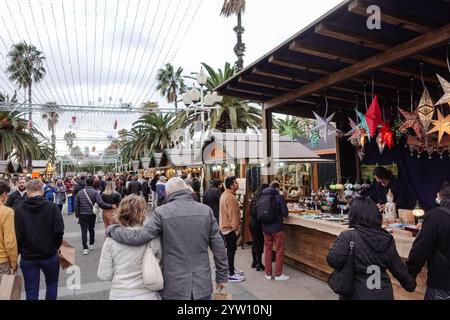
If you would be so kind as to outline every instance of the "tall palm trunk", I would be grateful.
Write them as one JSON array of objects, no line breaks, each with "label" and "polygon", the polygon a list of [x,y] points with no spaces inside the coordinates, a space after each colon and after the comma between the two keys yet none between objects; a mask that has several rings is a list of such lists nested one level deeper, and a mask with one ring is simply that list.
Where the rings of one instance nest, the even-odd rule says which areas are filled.
[{"label": "tall palm trunk", "polygon": [[52,141],[52,145],[53,155],[56,160],[56,138],[54,128],[54,123],[52,126],[52,135],[51,137]]},{"label": "tall palm trunk", "polygon": [[240,11],[237,15],[237,26],[233,29],[235,32],[237,36],[237,43],[234,48],[234,51],[238,59],[236,63],[236,70],[239,71],[243,69],[243,65],[244,61],[243,62],[244,53],[246,48],[244,43],[242,41],[242,34],[243,34],[245,30],[242,26],[242,21],[241,14]]},{"label": "tall palm trunk", "polygon": [[31,81],[28,87],[28,92],[29,108],[30,108],[29,115],[29,121],[32,121],[32,83]]},{"label": "tall palm trunk", "polygon": [[[30,110],[29,113],[29,117],[30,125],[32,125],[31,120],[32,122],[32,82],[31,80],[28,86],[28,94],[29,106]],[[27,161],[28,162],[26,167],[27,167],[29,173],[31,172],[32,168],[32,155],[30,151],[27,151],[26,155]]]}]

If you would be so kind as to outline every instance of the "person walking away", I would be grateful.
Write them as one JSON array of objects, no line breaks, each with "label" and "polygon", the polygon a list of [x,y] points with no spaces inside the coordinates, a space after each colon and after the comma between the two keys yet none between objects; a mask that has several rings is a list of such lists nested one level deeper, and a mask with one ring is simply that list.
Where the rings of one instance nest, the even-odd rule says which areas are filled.
[{"label": "person walking away", "polygon": [[237,241],[240,230],[241,219],[240,206],[235,193],[239,189],[239,185],[235,177],[232,176],[225,179],[225,185],[226,189],[224,193],[221,195],[219,209],[219,214],[220,230],[225,240],[227,251],[229,274],[228,280],[231,282],[239,282],[245,280],[244,273],[234,266],[235,253],[237,248]]},{"label": "person walking away", "polygon": [[5,201],[5,206],[9,207],[13,209],[19,202],[27,198],[27,191],[26,186],[27,182],[25,178],[21,177],[18,181],[17,184],[17,190],[10,194],[6,202]]},{"label": "person walking away", "polygon": [[138,176],[136,175],[132,177],[132,181],[129,182],[127,188],[127,195],[135,194],[136,195],[141,195],[142,186],[138,181]]},{"label": "person walking away", "polygon": [[283,230],[284,224],[283,218],[288,216],[288,210],[286,202],[279,192],[280,185],[277,181],[273,181],[268,188],[262,191],[262,195],[256,204],[256,208],[257,218],[261,223],[264,236],[265,264],[265,277],[268,281],[272,279],[272,254],[273,246],[275,245],[276,258],[275,259],[275,281],[282,281],[289,280],[289,276],[283,274],[283,270],[285,241],[285,235]]},{"label": "person walking away", "polygon": [[442,183],[436,201],[440,205],[426,213],[421,230],[418,235],[413,244],[406,263],[409,271],[414,278],[418,275],[426,262],[428,271],[427,278],[427,287],[425,295],[425,300],[450,300],[450,181]]},{"label": "person walking away", "polygon": [[222,194],[221,188],[222,184],[221,180],[217,179],[213,180],[209,189],[204,193],[203,198],[203,203],[208,206],[212,209],[217,222],[219,225],[219,214],[220,198]]},{"label": "person walking away", "polygon": [[200,199],[201,183],[196,173],[193,174],[192,184],[193,185],[191,185],[198,198],[199,199]]},{"label": "person walking away", "polygon": [[99,182],[98,189],[100,192],[101,193],[105,191],[106,185],[105,177],[101,176],[99,176]]},{"label": "person walking away", "polygon": [[[97,274],[101,280],[112,281],[110,293],[110,300],[160,300],[159,292],[148,290],[144,284],[142,272],[142,266],[144,255],[147,245],[133,246],[122,244],[109,237],[105,241],[102,250]],[[115,214],[115,220],[120,226],[129,230],[140,230],[144,228],[143,224],[146,217],[147,209],[147,204],[141,196],[131,195],[123,199]],[[106,187],[108,190],[108,182]]]},{"label": "person walking away", "polygon": [[9,275],[14,274],[17,270],[18,252],[14,221],[14,211],[10,208],[4,205],[4,204],[8,197],[10,190],[8,183],[1,181],[0,184],[0,275],[4,274]]},{"label": "person walking away", "polygon": [[210,300],[213,292],[213,287],[211,279],[211,266],[208,252],[210,248],[214,259],[216,288],[221,289],[227,285],[228,268],[225,247],[212,211],[208,206],[194,201],[190,192],[181,178],[176,177],[170,179],[166,184],[167,198],[166,204],[156,208],[143,229],[132,230],[116,225],[110,226],[107,230],[107,234],[117,242],[132,246],[141,246],[160,235],[163,249],[162,270],[164,281],[164,288],[161,292],[162,298],[166,300]]},{"label": "person walking away", "polygon": [[48,181],[44,187],[44,195],[45,199],[51,202],[54,202],[54,196],[56,192],[56,190],[51,181]]},{"label": "person walking away", "polygon": [[162,205],[166,197],[165,184],[167,182],[167,178],[165,176],[161,176],[159,179],[158,183],[156,185],[157,201],[157,205],[160,206]]},{"label": "person walking away", "polygon": [[[116,205],[114,206],[119,207],[119,205],[122,199],[119,193],[115,191],[115,185],[113,181],[109,181],[107,182],[106,183],[105,190],[101,195],[103,201],[111,205]],[[106,229],[109,225],[113,224],[113,216],[116,210],[114,209],[104,209],[103,212],[103,221]]]},{"label": "person walking away", "polygon": [[71,179],[66,179],[65,183],[66,193],[68,206],[68,215],[72,215],[74,212],[74,201],[75,197],[73,195],[73,186],[70,180]]},{"label": "person walking away", "polygon": [[147,177],[146,176],[142,184],[142,194],[147,204],[148,204],[149,200],[150,189],[149,182],[149,178]]},{"label": "person walking away", "polygon": [[[94,249],[95,237],[95,230],[96,216],[93,211],[94,204],[98,204],[99,207],[103,209],[112,209],[117,207],[114,205],[108,204],[103,201],[101,196],[97,191],[93,189],[93,178],[89,176],[86,180],[86,187],[82,191],[78,192],[75,202],[75,210],[76,216],[79,220],[79,223],[81,228],[82,238],[83,254],[86,255],[90,252],[88,251]],[[89,229],[89,248],[87,242],[87,233]]]},{"label": "person walking away", "polygon": [[256,269],[256,271],[265,271],[265,268],[262,262],[262,257],[264,250],[264,235],[261,222],[258,221],[257,218],[256,206],[257,202],[261,197],[263,191],[270,186],[267,184],[262,184],[258,189],[253,197],[252,197],[250,205],[250,229],[252,237],[252,262],[251,267]]},{"label": "person walking away", "polygon": [[156,189],[156,185],[159,180],[160,175],[154,175],[150,183],[150,187],[152,194],[152,206],[155,207],[156,207],[157,203],[157,196]]},{"label": "person walking away", "polygon": [[27,300],[38,300],[39,296],[40,280],[40,270],[44,273],[47,288],[45,298],[47,300],[56,300],[57,296],[60,264],[59,260],[58,251],[62,243],[64,232],[64,223],[61,213],[56,205],[43,197],[43,183],[35,178],[27,183],[28,198],[19,203],[15,211],[15,224],[18,250],[21,257],[20,266],[23,275],[25,291]]},{"label": "person walking away", "polygon": [[62,214],[62,209],[64,204],[66,201],[66,188],[62,180],[60,179],[58,179],[56,184],[55,191],[56,191],[55,196],[55,202],[59,209]]},{"label": "person walking away", "polygon": [[[392,283],[387,272],[388,269],[399,282],[403,288],[409,292],[413,292],[416,287],[416,282],[413,277],[409,274],[405,264],[401,259],[397,251],[393,236],[382,227],[382,216],[375,202],[369,198],[362,197],[354,200],[349,211],[349,227],[355,229],[351,230],[343,231],[337,238],[333,244],[326,258],[330,267],[337,270],[342,270],[346,263],[350,250],[350,244],[353,244],[354,273],[353,276],[353,292],[351,296],[339,296],[343,300],[394,300]],[[378,285],[368,285],[374,282],[371,279],[374,275],[373,267],[380,274]]]}]

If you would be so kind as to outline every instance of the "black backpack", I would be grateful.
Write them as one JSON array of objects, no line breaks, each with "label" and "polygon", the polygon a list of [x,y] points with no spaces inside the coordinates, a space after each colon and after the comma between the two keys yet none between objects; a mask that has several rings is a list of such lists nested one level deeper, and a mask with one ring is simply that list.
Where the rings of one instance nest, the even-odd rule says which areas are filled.
[{"label": "black backpack", "polygon": [[277,219],[279,215],[279,210],[276,199],[276,195],[263,195],[256,201],[256,216],[257,220],[263,224],[269,224],[274,223]]}]

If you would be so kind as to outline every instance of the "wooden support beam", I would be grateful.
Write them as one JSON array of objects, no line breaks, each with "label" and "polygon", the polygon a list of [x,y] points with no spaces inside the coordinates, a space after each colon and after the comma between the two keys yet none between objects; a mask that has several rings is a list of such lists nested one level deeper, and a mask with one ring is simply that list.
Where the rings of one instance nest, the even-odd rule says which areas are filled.
[{"label": "wooden support beam", "polygon": [[245,93],[259,96],[264,97],[275,97],[275,95],[267,93],[265,93],[249,90],[246,89],[236,88],[230,85],[229,85],[225,88],[228,90],[232,91]]},{"label": "wooden support beam", "polygon": [[293,88],[288,88],[281,86],[270,84],[264,82],[253,80],[245,79],[245,78],[241,76],[238,81],[242,83],[253,85],[261,87],[269,88],[274,89],[285,91],[291,91],[292,89]]},{"label": "wooden support beam", "polygon": [[386,50],[365,60],[338,71],[312,83],[301,87],[286,94],[286,95],[274,98],[270,100],[266,103],[267,108],[272,108],[293,100],[318,92],[350,79],[356,78],[371,71],[378,69],[401,60],[415,55],[425,50],[450,40],[450,23],[446,25],[401,44]]},{"label": "wooden support beam", "polygon": [[300,64],[288,60],[280,57],[276,57],[273,55],[269,57],[268,61],[269,63],[281,66],[309,72],[325,75],[330,73],[330,72],[319,68],[319,67],[315,66]]},{"label": "wooden support beam", "polygon": [[[382,7],[381,12],[381,22],[393,25],[409,30],[419,33],[425,33],[433,30],[436,26],[428,22],[415,18],[408,16],[403,15],[399,13],[394,13]],[[362,0],[354,0],[348,4],[348,11],[358,15],[365,17],[371,15],[367,13],[367,7],[371,5]]]},{"label": "wooden support beam", "polygon": [[263,71],[257,68],[254,68],[252,71],[253,74],[264,76],[268,77],[273,78],[300,83],[306,83],[307,81],[292,77],[291,77],[273,72]]}]

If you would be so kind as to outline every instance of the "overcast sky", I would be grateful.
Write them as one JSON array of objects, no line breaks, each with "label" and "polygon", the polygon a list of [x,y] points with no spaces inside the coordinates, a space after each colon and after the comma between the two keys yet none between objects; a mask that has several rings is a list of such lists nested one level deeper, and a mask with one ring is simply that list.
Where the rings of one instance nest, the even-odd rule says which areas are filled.
[{"label": "overcast sky", "polygon": [[[183,67],[186,75],[199,70],[202,61],[216,68],[223,67],[225,62],[235,63],[233,48],[237,40],[233,28],[236,24],[236,17],[224,18],[219,15],[223,0],[3,0],[0,15],[0,91],[8,93],[14,92],[15,85],[9,81],[5,71],[7,63],[6,56],[12,44],[22,40],[30,42],[43,52],[47,59],[44,66],[47,70],[47,76],[34,89],[33,100],[37,103],[53,101],[63,105],[118,105],[122,102],[137,106],[146,101],[158,101],[161,107],[170,107],[156,90],[156,74],[158,69],[168,62]],[[246,11],[243,17],[244,34],[243,39],[247,48],[243,64],[248,65],[275,47],[339,3],[339,0],[317,0],[313,2],[304,0],[247,0]],[[66,113],[61,116],[56,132],[58,153],[66,153],[67,149],[62,139],[64,133],[72,129],[80,139],[77,143],[82,149],[95,146],[98,153],[108,145],[108,139],[117,135],[117,131],[123,128],[129,129],[139,115],[89,114],[85,113],[71,114]],[[49,135],[46,125],[40,119],[37,113],[34,118],[44,134]],[[23,91],[19,91],[19,100],[23,102]],[[112,128],[115,120],[119,121],[117,129]],[[74,115],[77,122],[70,121]]]}]

